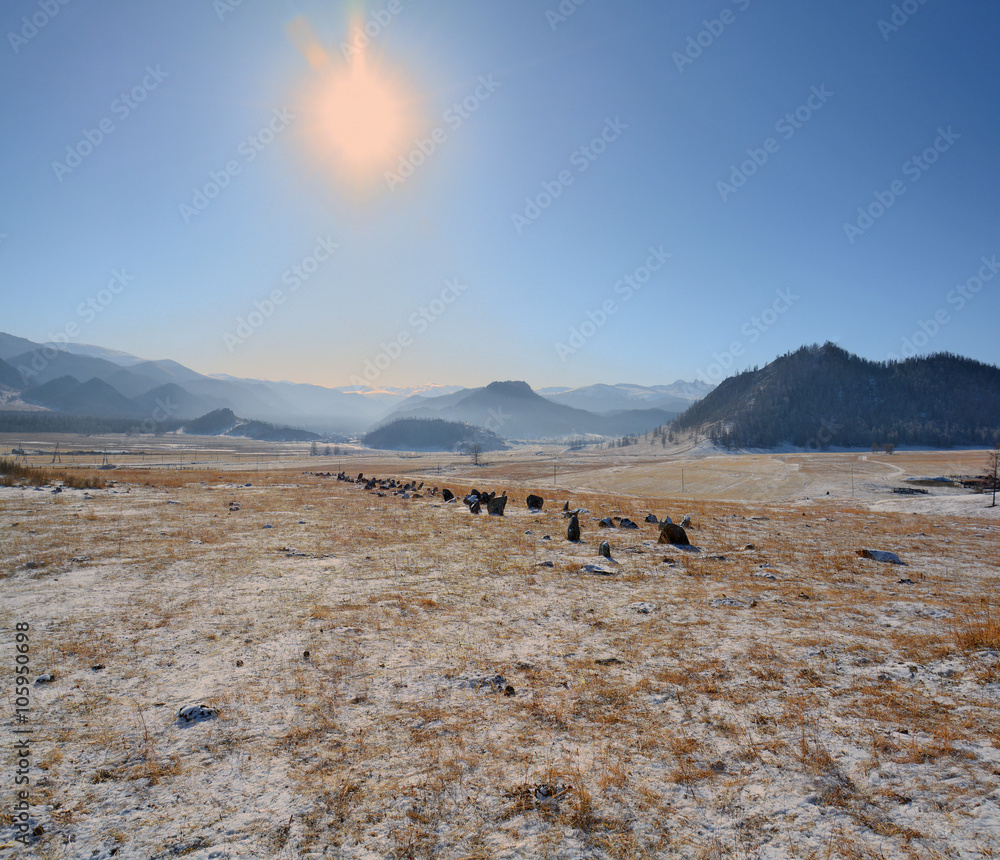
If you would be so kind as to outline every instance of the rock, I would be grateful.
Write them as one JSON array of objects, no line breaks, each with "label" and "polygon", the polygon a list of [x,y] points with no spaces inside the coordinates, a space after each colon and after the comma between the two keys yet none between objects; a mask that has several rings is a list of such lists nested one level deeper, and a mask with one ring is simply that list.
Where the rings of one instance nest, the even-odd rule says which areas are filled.
[{"label": "rock", "polygon": [[544,567],[550,568],[554,567],[554,562],[550,560],[545,561],[541,562],[540,561],[539,566]]},{"label": "rock", "polygon": [[637,529],[639,528],[637,524],[628,518],[623,518],[619,525],[620,528],[631,529]]},{"label": "rock", "polygon": [[564,504],[563,511],[564,511],[568,512],[570,509],[568,499]]},{"label": "rock", "polygon": [[503,516],[505,507],[507,502],[507,496],[504,494],[503,496],[490,498],[487,503],[488,514],[496,516]]},{"label": "rock", "polygon": [[611,554],[610,545],[608,541],[602,541],[599,546],[598,553],[600,556],[609,559],[611,558]]},{"label": "rock", "polygon": [[515,695],[515,689],[507,680],[503,675],[499,674],[491,677],[476,679],[471,682],[471,686],[481,689],[487,689],[493,692],[501,693],[505,696],[511,696]]},{"label": "rock", "polygon": [[55,681],[55,673],[50,671],[42,674],[37,677],[35,683],[40,684],[51,683]]},{"label": "rock", "polygon": [[571,518],[567,530],[567,540],[574,542],[579,541],[581,537],[581,532],[578,517],[575,513]]},{"label": "rock", "polygon": [[455,497],[454,493],[445,487],[441,492],[443,500],[447,503],[452,501]]},{"label": "rock", "polygon": [[880,562],[901,565],[905,564],[897,554],[888,551],[861,549],[856,552],[858,556]]},{"label": "rock", "polygon": [[185,706],[180,709],[178,715],[178,724],[187,725],[197,722],[214,719],[219,715],[217,709],[208,706],[200,703]]},{"label": "rock", "polygon": [[684,516],[680,524],[681,527],[685,529],[690,526],[691,522],[691,515],[689,514]]},{"label": "rock", "polygon": [[481,506],[477,497],[469,506],[471,514],[481,514]]},{"label": "rock", "polygon": [[598,658],[594,660],[595,665],[605,666],[614,665],[620,665],[624,663],[620,658],[612,656],[610,657]]},{"label": "rock", "polygon": [[716,598],[711,601],[711,606],[715,608],[725,607],[734,608],[744,608],[750,605],[746,602],[735,598],[725,597],[719,597],[721,598]]},{"label": "rock", "polygon": [[533,494],[527,496],[526,502],[528,509],[533,511],[542,510],[544,503],[544,499],[540,496]]},{"label": "rock", "polygon": [[645,522],[651,524],[658,524],[658,518],[653,514],[648,514],[645,519]]},{"label": "rock", "polygon": [[599,527],[604,528],[614,528],[614,522],[610,517],[606,517],[598,522]]},{"label": "rock", "polygon": [[684,528],[678,525],[674,524],[668,518],[662,523],[658,541],[661,544],[669,544],[683,546],[689,546],[690,542]]},{"label": "rock", "polygon": [[643,601],[629,604],[626,608],[635,613],[645,615],[649,615],[656,611],[658,607],[657,604]]},{"label": "rock", "polygon": [[[599,564],[586,564],[580,569],[584,572],[607,576],[615,575],[616,571],[612,568]],[[617,563],[610,559],[607,560],[615,566]]]}]

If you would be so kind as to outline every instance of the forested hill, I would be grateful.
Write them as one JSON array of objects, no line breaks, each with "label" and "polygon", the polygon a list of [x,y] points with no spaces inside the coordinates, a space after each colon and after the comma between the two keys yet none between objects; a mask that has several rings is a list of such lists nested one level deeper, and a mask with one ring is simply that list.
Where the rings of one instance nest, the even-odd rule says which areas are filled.
[{"label": "forested hill", "polygon": [[672,431],[698,430],[715,442],[729,448],[771,448],[789,444],[810,449],[894,444],[939,447],[978,445],[991,448],[1000,438],[1000,368],[946,352],[902,361],[873,362],[851,354],[831,343],[804,347],[780,357],[763,368],[745,372],[728,379],[670,424]]}]

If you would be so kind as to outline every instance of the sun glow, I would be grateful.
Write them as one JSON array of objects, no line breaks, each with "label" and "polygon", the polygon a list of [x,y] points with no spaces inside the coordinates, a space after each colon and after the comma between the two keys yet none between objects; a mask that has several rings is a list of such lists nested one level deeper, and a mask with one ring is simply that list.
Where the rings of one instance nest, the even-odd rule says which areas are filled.
[{"label": "sun glow", "polygon": [[337,176],[355,186],[362,186],[381,179],[383,171],[391,168],[416,134],[416,118],[404,87],[369,59],[364,49],[358,47],[344,64],[333,60],[313,36],[309,27],[299,19],[290,31],[293,39],[314,70],[306,89],[302,107],[304,132],[308,147],[317,165],[334,171]]},{"label": "sun glow", "polygon": [[361,169],[382,164],[395,153],[404,142],[401,137],[404,125],[402,101],[389,82],[367,68],[363,57],[358,57],[344,74],[332,76],[322,109],[321,130],[340,159],[350,168]]}]

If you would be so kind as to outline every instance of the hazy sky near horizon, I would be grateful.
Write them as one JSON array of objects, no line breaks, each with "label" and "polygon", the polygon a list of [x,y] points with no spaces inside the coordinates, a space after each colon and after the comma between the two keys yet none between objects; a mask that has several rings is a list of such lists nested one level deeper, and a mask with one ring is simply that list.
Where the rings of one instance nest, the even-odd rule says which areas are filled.
[{"label": "hazy sky near horizon", "polygon": [[72,340],[180,362],[199,371],[330,385],[485,384],[494,379],[524,379],[534,386],[720,378],[808,343],[831,340],[872,360],[946,350],[1000,365],[1000,169],[1000,6],[975,0],[615,2],[608,0],[381,0],[371,3],[306,0],[162,0],[156,1],[15,0],[0,7],[0,110],[4,118],[0,184],[0,282],[4,299],[3,331],[35,340]]}]

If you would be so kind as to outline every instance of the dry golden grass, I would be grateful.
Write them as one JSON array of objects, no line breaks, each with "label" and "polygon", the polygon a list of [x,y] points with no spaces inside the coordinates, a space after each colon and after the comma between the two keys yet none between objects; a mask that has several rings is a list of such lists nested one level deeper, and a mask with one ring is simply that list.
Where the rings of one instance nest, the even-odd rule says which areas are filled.
[{"label": "dry golden grass", "polygon": [[[453,490],[511,488],[508,517],[476,517],[432,497],[407,501],[299,473],[115,472],[116,485],[90,502],[72,494],[7,496],[1,512],[3,623],[30,616],[38,662],[57,670],[59,681],[44,691],[47,719],[62,728],[38,749],[64,834],[78,827],[108,792],[135,806],[154,804],[162,829],[182,814],[207,847],[219,840],[226,817],[281,785],[242,836],[258,853],[367,852],[386,857],[493,857],[517,849],[529,856],[654,857],[750,857],[780,839],[788,856],[935,856],[932,798],[958,808],[1000,785],[985,751],[1000,746],[987,686],[997,684],[996,608],[979,598],[997,583],[991,567],[967,564],[997,551],[996,532],[980,539],[981,524],[954,521],[945,532],[905,514],[877,514],[845,503],[807,512],[785,505],[623,497],[612,493],[548,494],[544,513],[527,515],[522,497],[537,487],[508,484],[499,466],[472,481],[432,480]],[[659,545],[645,512],[693,517],[689,533],[700,554]],[[176,709],[193,700],[219,708],[218,719],[180,729]],[[561,502],[585,508],[583,544],[567,544]],[[854,555],[860,545],[899,550],[909,567],[882,566]],[[582,572],[606,538],[619,565],[610,577]],[[119,828],[118,844],[134,852],[154,828],[152,813],[146,835]],[[629,516],[640,530],[597,529],[603,515]],[[776,825],[767,799],[778,794],[789,813]],[[821,824],[841,830],[826,843],[810,834]],[[515,689],[509,697],[483,681],[497,675]],[[991,849],[986,835],[970,832],[969,840]],[[942,782],[955,769],[975,778]],[[168,850],[197,844],[176,836]],[[919,814],[907,805],[922,790]]]},{"label": "dry golden grass", "polygon": [[973,651],[985,649],[1000,650],[1000,610],[993,607],[993,597],[983,597],[976,608],[966,608],[954,622],[954,638],[956,645],[964,651]]}]

